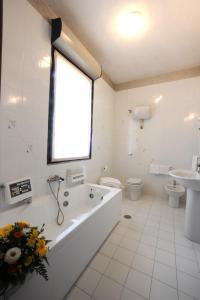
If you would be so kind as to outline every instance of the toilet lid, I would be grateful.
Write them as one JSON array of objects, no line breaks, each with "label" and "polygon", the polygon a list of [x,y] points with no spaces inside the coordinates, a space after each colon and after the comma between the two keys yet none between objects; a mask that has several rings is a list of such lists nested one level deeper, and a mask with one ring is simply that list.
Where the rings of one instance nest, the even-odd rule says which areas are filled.
[{"label": "toilet lid", "polygon": [[140,178],[134,177],[132,178],[127,179],[126,183],[129,184],[134,185],[138,185],[142,183],[142,180]]},{"label": "toilet lid", "polygon": [[107,184],[111,183],[112,184],[121,185],[121,182],[117,179],[110,177],[102,177],[100,181],[101,181],[101,184]]}]

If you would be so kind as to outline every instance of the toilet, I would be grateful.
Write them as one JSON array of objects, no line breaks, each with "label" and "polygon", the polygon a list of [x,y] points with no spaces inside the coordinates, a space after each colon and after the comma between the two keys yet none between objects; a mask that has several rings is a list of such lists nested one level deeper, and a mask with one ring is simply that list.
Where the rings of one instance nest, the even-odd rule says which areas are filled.
[{"label": "toilet", "polygon": [[103,185],[116,188],[122,188],[122,184],[118,179],[110,177],[101,177],[99,181],[99,184],[102,185]]},{"label": "toilet", "polygon": [[132,177],[134,178],[128,178],[126,181],[125,185],[127,193],[127,195],[128,199],[134,201],[139,200],[139,197],[140,199],[142,193],[143,183],[141,179],[136,177]]},{"label": "toilet", "polygon": [[169,196],[169,200],[168,205],[173,208],[177,208],[179,207],[180,197],[182,197],[185,193],[185,188],[181,185],[174,183],[176,184],[169,184],[169,183],[165,186],[165,190]]}]

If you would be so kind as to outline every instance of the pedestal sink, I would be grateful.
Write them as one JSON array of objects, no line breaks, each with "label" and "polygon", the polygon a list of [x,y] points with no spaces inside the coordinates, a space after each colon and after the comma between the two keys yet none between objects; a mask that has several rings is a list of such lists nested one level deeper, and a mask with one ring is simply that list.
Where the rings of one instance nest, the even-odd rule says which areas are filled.
[{"label": "pedestal sink", "polygon": [[185,221],[185,236],[191,240],[195,242],[200,243],[200,174],[191,170],[173,170],[169,172],[170,177],[171,176],[178,182],[187,188],[186,210]]}]

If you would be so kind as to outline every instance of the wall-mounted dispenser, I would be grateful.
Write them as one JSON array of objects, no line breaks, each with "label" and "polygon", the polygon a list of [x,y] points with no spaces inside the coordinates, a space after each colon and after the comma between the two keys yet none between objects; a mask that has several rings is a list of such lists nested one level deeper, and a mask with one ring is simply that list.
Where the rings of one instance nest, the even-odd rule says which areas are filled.
[{"label": "wall-mounted dispenser", "polygon": [[85,180],[87,176],[86,175],[86,168],[85,166],[81,166],[79,167],[71,168],[66,171],[66,180],[68,185],[76,184],[80,184],[84,183],[84,179]]},{"label": "wall-mounted dispenser", "polygon": [[150,119],[150,106],[137,106],[136,108],[135,106],[132,112],[132,115],[134,120],[138,120],[140,123],[140,129],[143,129],[144,125],[144,120],[146,120]]}]

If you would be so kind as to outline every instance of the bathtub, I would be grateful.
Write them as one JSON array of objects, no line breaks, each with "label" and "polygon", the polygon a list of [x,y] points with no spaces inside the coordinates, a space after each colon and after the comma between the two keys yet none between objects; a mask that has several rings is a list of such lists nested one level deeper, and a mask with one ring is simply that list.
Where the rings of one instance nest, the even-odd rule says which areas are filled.
[{"label": "bathtub", "polygon": [[[49,280],[47,282],[42,278],[35,274],[29,277],[25,284],[19,288],[16,292],[9,295],[9,299],[14,300],[23,300],[27,299],[32,300],[41,300],[45,299],[52,300],[62,300],[96,252],[113,228],[118,222],[120,217],[122,194],[119,189],[90,184],[84,184],[74,187],[61,189],[59,200],[65,216],[65,221],[60,227],[56,223],[57,208],[55,200],[50,196],[44,196],[33,199],[32,204],[26,204],[4,211],[0,211],[0,226],[20,220],[26,220],[33,225],[40,226],[45,222],[45,234],[46,238],[51,240],[48,258],[50,265],[48,269]],[[68,206],[63,206],[64,201],[68,202]],[[69,194],[66,198],[66,190]]]}]

